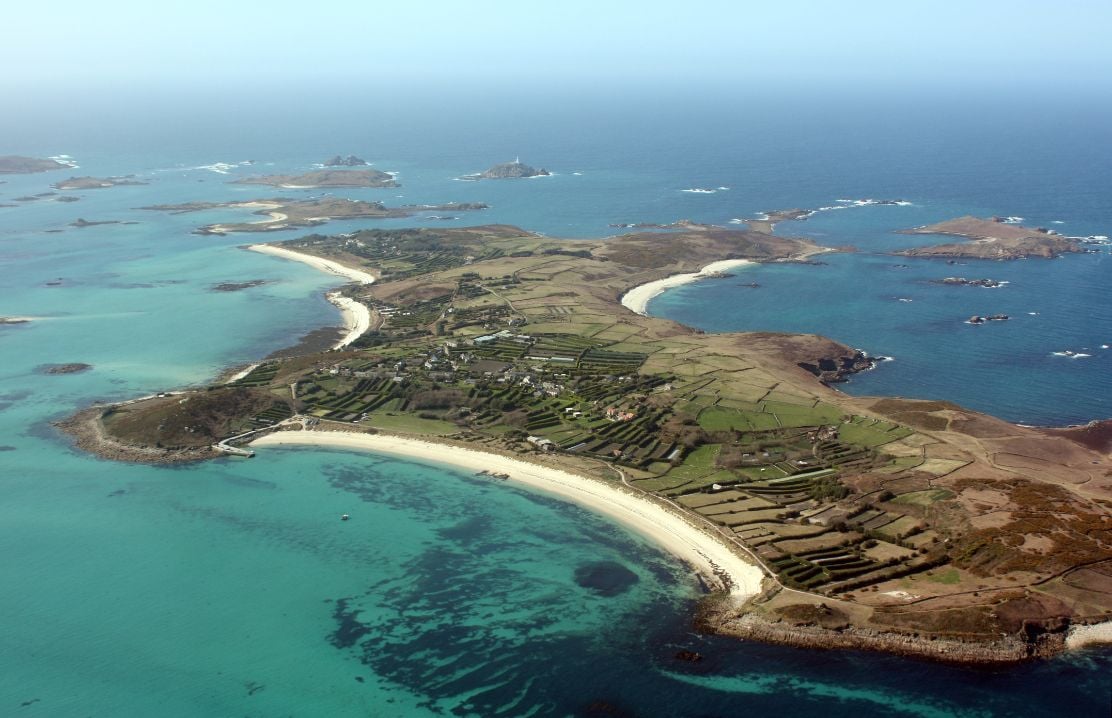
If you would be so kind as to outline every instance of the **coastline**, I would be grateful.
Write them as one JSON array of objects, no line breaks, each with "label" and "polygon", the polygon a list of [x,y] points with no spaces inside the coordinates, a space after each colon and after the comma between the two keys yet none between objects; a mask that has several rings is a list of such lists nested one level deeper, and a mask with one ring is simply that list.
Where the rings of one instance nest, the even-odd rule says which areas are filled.
[{"label": "coastline", "polygon": [[326,293],[327,300],[340,309],[344,324],[347,332],[337,343],[333,345],[331,349],[341,349],[351,344],[370,328],[370,312],[367,306],[348,297],[343,296],[339,291]]},{"label": "coastline", "polygon": [[[374,276],[366,272],[347,267],[336,262],[311,255],[264,244],[254,244],[246,247],[248,250],[306,264],[318,270],[345,278],[349,281],[362,285],[372,284],[375,280]],[[369,308],[363,304],[343,295],[338,290],[326,293],[327,300],[340,310],[346,334],[331,349],[341,349],[350,345],[370,328],[371,319]]]},{"label": "coastline", "polygon": [[366,272],[344,266],[336,262],[311,255],[265,244],[253,244],[245,247],[249,250],[307,264],[321,271],[327,272],[344,278],[351,282],[365,285],[372,284],[375,280],[374,276]]},{"label": "coastline", "polygon": [[697,272],[676,274],[657,280],[636,286],[624,293],[621,298],[621,304],[632,312],[647,317],[647,309],[650,301],[669,289],[711,277],[716,273],[754,264],[752,260],[734,259],[717,261],[706,265]]},{"label": "coastline", "polygon": [[388,454],[421,461],[449,464],[460,469],[508,474],[511,480],[560,497],[616,520],[650,539],[668,552],[690,564],[710,583],[728,591],[731,600],[739,604],[760,593],[764,573],[762,569],[738,556],[730,547],[691,525],[681,517],[646,499],[595,480],[558,469],[475,449],[454,447],[448,452],[443,444],[391,435],[333,431],[281,431],[261,437],[251,442],[252,447],[304,445]]},{"label": "coastline", "polygon": [[[1034,642],[1002,636],[1000,640],[966,642],[866,627],[830,628],[777,619],[772,611],[761,609],[766,599],[760,596],[764,570],[741,557],[730,543],[695,527],[683,516],[618,485],[576,473],[449,441],[438,442],[401,436],[320,430],[280,432],[258,440],[257,446],[296,444],[392,454],[408,459],[451,464],[464,469],[502,473],[519,482],[606,515],[637,531],[690,565],[713,586],[729,590],[702,603],[697,625],[719,634],[749,640],[808,648],[873,650],[960,663],[1008,663],[1052,656],[1062,651],[1112,641],[1112,623],[1073,627],[1069,632],[1058,630]],[[369,283],[373,276],[318,257],[266,245],[254,245],[250,249],[301,262],[320,270]],[[149,447],[108,446],[105,454],[78,443],[79,447],[112,459],[150,463],[192,461],[212,456],[188,453],[152,460]],[[676,275],[633,288],[660,287],[643,299],[644,304],[667,288],[699,280],[727,267],[756,263],[746,260],[724,260],[706,265],[698,272]],[[341,299],[361,308],[359,303],[333,290],[325,296],[343,310]],[[89,445],[108,437],[90,436]],[[633,310],[622,296],[621,305]],[[345,326],[352,321],[345,311]]]},{"label": "coastline", "polygon": [[1112,645],[1112,620],[1098,623],[1083,625],[1075,625],[1070,629],[1065,641],[1066,648],[1071,651],[1100,645],[1107,646]]}]

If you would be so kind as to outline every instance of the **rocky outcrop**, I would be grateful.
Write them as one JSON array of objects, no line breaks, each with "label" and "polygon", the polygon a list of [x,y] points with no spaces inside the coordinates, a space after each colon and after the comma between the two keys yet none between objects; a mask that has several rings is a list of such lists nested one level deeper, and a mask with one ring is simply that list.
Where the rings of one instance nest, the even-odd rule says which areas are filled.
[{"label": "rocky outcrop", "polygon": [[798,366],[813,374],[826,384],[846,382],[853,374],[874,369],[878,361],[883,361],[885,357],[872,357],[860,350],[851,350],[847,353],[835,356],[822,357],[810,362],[799,362]]},{"label": "rocky outcrop", "polygon": [[950,286],[972,286],[986,288],[998,288],[1007,283],[1002,281],[985,278],[979,279],[967,279],[963,277],[948,277],[940,280],[931,280],[932,283]]},{"label": "rocky outcrop", "polygon": [[93,369],[92,365],[84,363],[66,363],[62,364],[46,364],[36,367],[35,372],[46,375],[58,375],[78,373]]},{"label": "rocky outcrop", "polygon": [[345,158],[337,154],[322,164],[326,167],[343,167],[366,166],[370,163],[354,155],[349,155]]},{"label": "rocky outcrop", "polygon": [[268,280],[257,279],[240,282],[227,282],[211,285],[210,290],[216,292],[234,292],[268,284]]},{"label": "rocky outcrop", "polygon": [[807,648],[873,650],[963,664],[990,664],[1013,663],[1056,655],[1065,649],[1066,631],[1051,632],[1033,631],[1000,637],[989,641],[971,641],[854,627],[834,631],[815,625],[797,625],[784,621],[771,621],[750,612],[739,617],[705,616],[702,627],[715,633],[749,640]]},{"label": "rocky outcrop", "polygon": [[996,314],[987,316],[975,315],[970,317],[966,322],[967,324],[978,325],[984,324],[988,322],[1006,321],[1010,319],[1009,315],[1005,314]]},{"label": "rocky outcrop", "polygon": [[1102,421],[1093,421],[1081,426],[1074,426],[1063,428],[1042,429],[1042,431],[1051,436],[1063,437],[1090,449],[1103,453],[1112,453],[1112,420],[1104,420]]},{"label": "rocky outcrop", "polygon": [[92,226],[112,224],[121,224],[121,221],[117,220],[110,220],[90,221],[83,218],[79,218],[73,222],[71,222],[69,226],[77,228],[83,228]]}]

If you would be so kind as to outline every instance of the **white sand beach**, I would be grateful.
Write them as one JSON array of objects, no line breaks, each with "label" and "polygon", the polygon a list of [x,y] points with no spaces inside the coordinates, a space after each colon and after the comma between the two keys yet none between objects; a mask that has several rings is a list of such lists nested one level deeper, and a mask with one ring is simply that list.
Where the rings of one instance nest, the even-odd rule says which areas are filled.
[{"label": "white sand beach", "polygon": [[253,371],[261,363],[255,362],[247,365],[243,368],[233,373],[223,381],[225,383],[232,383],[245,377]]},{"label": "white sand beach", "polygon": [[257,244],[246,247],[250,250],[308,264],[316,269],[340,276],[350,281],[362,284],[372,284],[375,280],[374,276],[366,272],[344,266],[336,262],[311,255],[269,245]]},{"label": "white sand beach", "polygon": [[750,260],[735,259],[737,260],[723,260],[711,263],[701,268],[699,272],[672,275],[659,280],[640,285],[626,292],[621,299],[622,306],[640,315],[646,315],[648,303],[654,298],[668,289],[685,284],[705,279],[717,273],[753,264]]},{"label": "white sand beach", "polygon": [[1067,636],[1066,645],[1068,649],[1073,650],[1099,644],[1112,644],[1112,620],[1089,625],[1079,625],[1071,627]]},{"label": "white sand beach", "polygon": [[338,292],[328,292],[325,298],[340,309],[345,327],[347,331],[344,337],[331,348],[335,349],[341,349],[351,344],[370,328],[370,313],[367,306],[350,298],[344,296]]},{"label": "white sand beach", "polygon": [[[269,245],[259,244],[246,247],[250,250],[304,263],[316,269],[336,275],[360,284],[372,284],[375,280],[374,276],[366,272],[344,266],[336,262],[311,255]],[[370,328],[371,317],[368,307],[361,303],[342,295],[338,292],[328,292],[325,298],[340,309],[346,331],[344,337],[331,348],[336,349],[344,348],[352,343]]]},{"label": "white sand beach", "polygon": [[740,557],[722,541],[692,525],[679,515],[629,491],[565,471],[495,454],[410,438],[380,434],[322,431],[283,431],[267,435],[252,442],[253,448],[262,449],[269,446],[306,445],[383,453],[432,462],[447,463],[465,470],[508,474],[511,480],[560,497],[613,518],[651,539],[669,552],[692,565],[712,585],[723,586],[722,576],[727,576],[731,596],[739,602],[759,593],[763,574],[762,569]]}]

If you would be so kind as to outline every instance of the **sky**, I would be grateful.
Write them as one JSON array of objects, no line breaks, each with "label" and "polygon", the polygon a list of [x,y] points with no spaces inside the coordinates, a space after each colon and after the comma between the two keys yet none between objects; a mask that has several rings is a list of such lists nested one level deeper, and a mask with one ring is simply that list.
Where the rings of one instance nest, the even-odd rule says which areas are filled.
[{"label": "sky", "polygon": [[6,70],[0,82],[12,86],[104,88],[155,83],[206,84],[256,83],[274,87],[329,82],[454,84],[511,82],[580,85],[587,83],[734,84],[748,88],[801,84],[952,84],[967,87],[1107,87],[1112,84],[1112,3],[1105,0],[883,0],[765,0],[686,0],[678,3],[655,0],[396,0],[386,3],[376,0],[189,0],[59,0],[55,2],[16,2],[5,8],[0,39],[0,62]]}]

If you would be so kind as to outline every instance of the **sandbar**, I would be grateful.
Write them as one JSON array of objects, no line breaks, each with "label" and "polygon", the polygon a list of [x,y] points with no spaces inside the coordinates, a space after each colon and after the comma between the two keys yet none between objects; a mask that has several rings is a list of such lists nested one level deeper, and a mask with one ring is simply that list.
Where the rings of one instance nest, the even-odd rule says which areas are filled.
[{"label": "sandbar", "polygon": [[701,268],[699,272],[675,274],[655,281],[640,285],[626,292],[621,299],[622,305],[637,314],[646,316],[649,302],[654,298],[671,288],[713,277],[715,274],[755,263],[749,260],[735,259],[713,262]]},{"label": "sandbar", "polygon": [[598,481],[564,471],[492,453],[392,435],[333,431],[280,431],[252,441],[252,447],[305,445],[383,453],[435,463],[447,463],[465,470],[508,474],[511,480],[569,500],[574,503],[617,520],[652,540],[670,553],[690,564],[713,585],[728,589],[731,598],[740,602],[760,593],[763,570],[740,557],[722,541],[693,526],[680,516],[645,498]]}]

